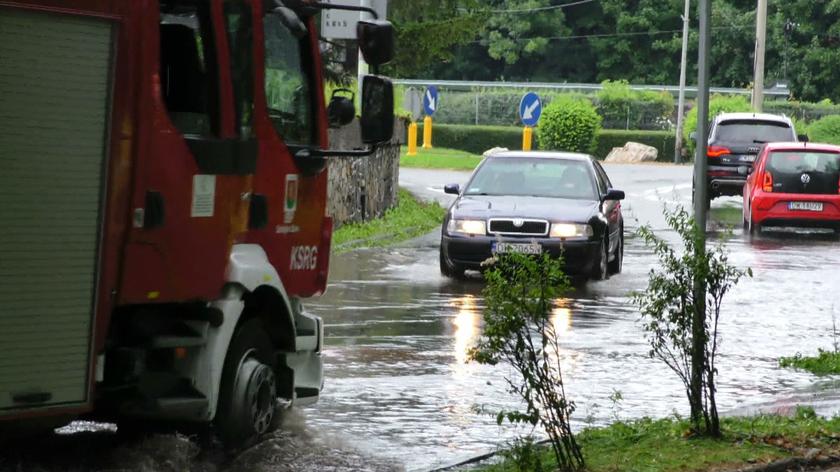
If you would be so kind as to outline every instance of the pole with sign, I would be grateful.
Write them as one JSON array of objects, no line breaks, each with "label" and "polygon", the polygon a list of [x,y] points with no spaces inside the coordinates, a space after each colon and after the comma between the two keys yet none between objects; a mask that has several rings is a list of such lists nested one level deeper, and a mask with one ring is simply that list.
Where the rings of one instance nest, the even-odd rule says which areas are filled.
[{"label": "pole with sign", "polygon": [[438,108],[439,102],[439,96],[437,88],[434,86],[429,86],[426,90],[423,96],[423,106],[426,116],[424,120],[424,124],[423,149],[432,149],[432,117]]},{"label": "pole with sign", "polygon": [[423,98],[420,91],[410,86],[406,91],[404,96],[403,107],[411,112],[411,122],[408,128],[408,156],[413,156],[417,155],[417,121],[422,115]]},{"label": "pole with sign", "polygon": [[532,149],[533,134],[533,127],[536,126],[541,115],[542,104],[538,95],[533,92],[527,92],[522,98],[519,105],[519,115],[524,127],[523,131],[522,150],[529,151]]}]

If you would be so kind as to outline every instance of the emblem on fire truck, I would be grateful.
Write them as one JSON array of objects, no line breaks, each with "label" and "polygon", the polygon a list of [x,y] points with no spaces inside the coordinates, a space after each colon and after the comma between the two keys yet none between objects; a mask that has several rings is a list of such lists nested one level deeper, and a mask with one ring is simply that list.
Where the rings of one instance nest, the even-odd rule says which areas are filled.
[{"label": "emblem on fire truck", "polygon": [[288,224],[293,221],[295,212],[297,207],[298,195],[298,188],[299,186],[297,174],[288,174],[286,177],[284,201],[284,223]]}]

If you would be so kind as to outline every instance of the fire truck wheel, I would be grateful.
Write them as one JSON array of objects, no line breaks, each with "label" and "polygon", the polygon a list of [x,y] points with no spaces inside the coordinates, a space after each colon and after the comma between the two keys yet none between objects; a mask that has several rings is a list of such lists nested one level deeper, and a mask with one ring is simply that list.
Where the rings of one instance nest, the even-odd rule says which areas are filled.
[{"label": "fire truck wheel", "polygon": [[274,353],[272,344],[260,321],[255,319],[248,321],[238,328],[227,352],[222,375],[218,408],[215,423],[220,438],[227,447],[233,448],[242,447],[276,427],[278,423],[274,419],[278,413]]}]

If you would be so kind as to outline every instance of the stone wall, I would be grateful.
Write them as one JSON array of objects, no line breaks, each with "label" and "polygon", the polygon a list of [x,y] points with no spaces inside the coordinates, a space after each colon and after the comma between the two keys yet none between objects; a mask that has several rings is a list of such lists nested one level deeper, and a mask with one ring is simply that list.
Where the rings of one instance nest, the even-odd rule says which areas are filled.
[{"label": "stone wall", "polygon": [[[402,120],[395,121],[394,138],[390,143],[380,146],[374,154],[366,157],[340,157],[330,158],[328,165],[328,195],[327,214],[334,219],[335,229],[346,223],[365,221],[382,216],[386,211],[396,205],[398,186],[400,145],[405,141],[405,126]],[[362,149],[358,119],[346,127],[329,130],[330,149]]]}]

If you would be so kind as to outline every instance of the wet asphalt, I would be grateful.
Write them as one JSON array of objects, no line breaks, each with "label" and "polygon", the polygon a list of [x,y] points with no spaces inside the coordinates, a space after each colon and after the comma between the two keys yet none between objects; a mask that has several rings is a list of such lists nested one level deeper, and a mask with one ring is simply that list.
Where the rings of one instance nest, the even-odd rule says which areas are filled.
[{"label": "wet asphalt", "polygon": [[[462,282],[441,277],[438,267],[439,231],[391,248],[361,250],[332,257],[329,292],[306,303],[309,310],[324,318],[326,333],[326,385],[319,404],[290,413],[283,430],[254,448],[232,457],[176,446],[186,439],[168,436],[172,457],[186,460],[192,470],[321,471],[351,471],[430,470],[497,449],[525,430],[496,425],[495,412],[519,405],[505,387],[506,366],[483,366],[466,362],[466,351],[481,334],[482,282],[478,276]],[[724,303],[720,329],[718,408],[732,414],[789,410],[798,404],[809,404],[825,415],[840,413],[840,377],[823,377],[778,367],[778,357],[832,348],[840,339],[833,331],[834,322],[840,330],[840,241],[833,235],[812,231],[775,231],[749,237],[741,229],[741,201],[732,197],[713,201],[708,229],[710,242],[723,244],[736,266],[753,268],[755,276],[736,287]],[[645,223],[671,242],[677,240],[662,218],[662,206],[691,205],[691,167],[659,165],[606,165],[614,186],[628,193],[623,206],[626,229],[624,272],[605,281],[579,286],[560,303],[554,315],[563,337],[563,366],[568,395],[577,403],[573,426],[604,425],[613,420],[687,413],[681,384],[664,365],[648,357],[648,348],[636,308],[629,302],[631,293],[645,288],[648,271],[658,263],[650,250],[633,233]],[[445,183],[466,183],[469,173],[401,168],[400,184],[422,198],[448,205],[452,197],[441,192]],[[28,470],[177,470],[177,459],[149,469],[119,461],[125,448],[137,455],[147,443],[104,445],[97,442],[101,455],[115,459],[105,465],[55,468],[30,456],[21,459]],[[22,462],[0,458],[0,470],[15,470]],[[618,390],[623,400],[610,400]]]}]

